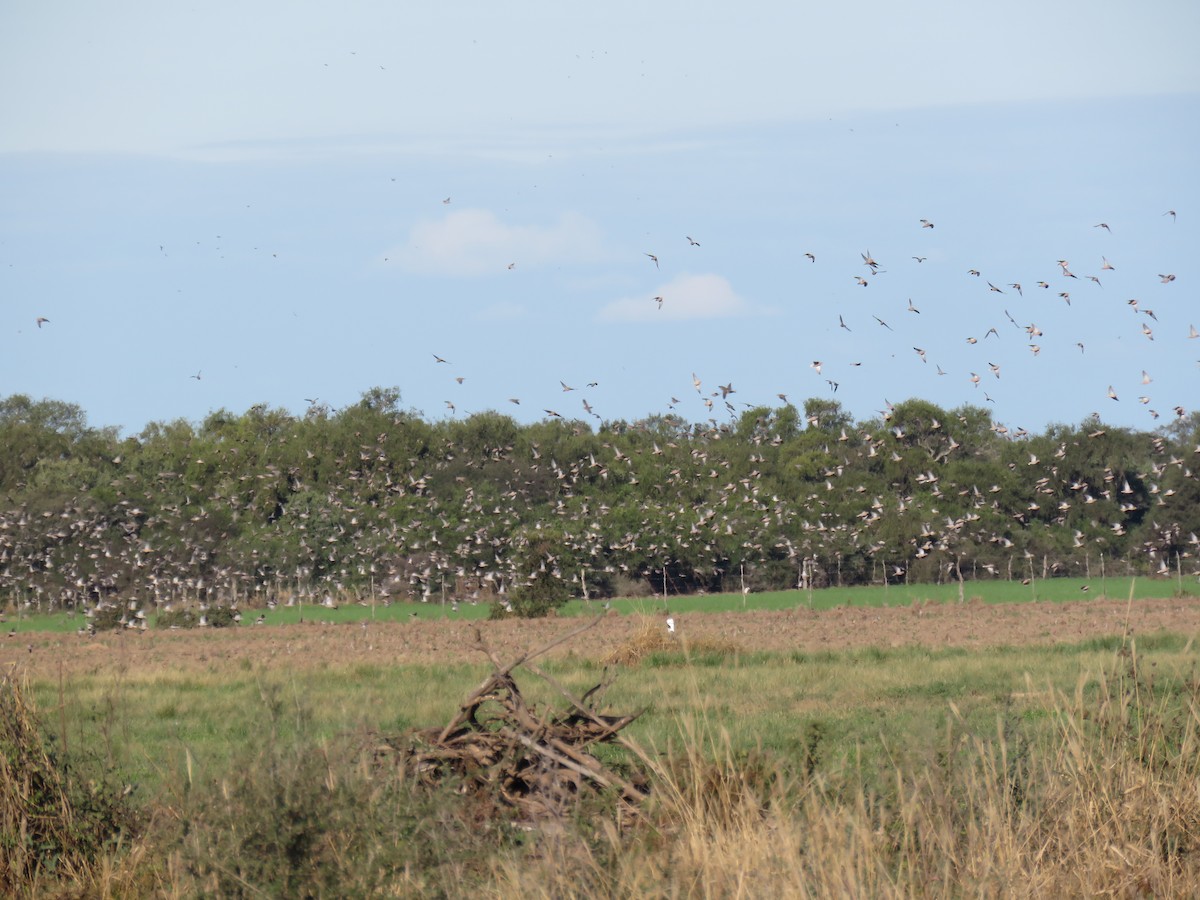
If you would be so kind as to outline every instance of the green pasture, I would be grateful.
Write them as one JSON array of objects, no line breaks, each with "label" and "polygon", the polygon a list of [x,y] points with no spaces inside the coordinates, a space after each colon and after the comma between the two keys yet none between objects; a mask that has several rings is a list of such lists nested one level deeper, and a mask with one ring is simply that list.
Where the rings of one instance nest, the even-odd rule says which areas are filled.
[{"label": "green pasture", "polygon": [[[607,606],[621,614],[655,613],[667,610],[674,612],[724,612],[744,610],[777,610],[801,607],[818,610],[846,607],[908,606],[916,602],[950,603],[959,601],[960,589],[957,581],[940,584],[897,584],[765,592],[678,596],[612,599]],[[962,588],[963,599],[992,603],[1010,603],[1028,601],[1066,602],[1099,597],[1145,599],[1200,595],[1200,581],[1193,577],[1141,577],[1035,579],[1028,583],[996,579],[969,581]],[[466,620],[488,618],[491,608],[485,603],[454,602],[449,598],[444,602],[382,604],[368,601],[343,601],[336,609],[314,604],[281,605],[272,610],[244,608],[241,627],[250,627],[261,614],[265,625],[291,624],[303,621],[342,623],[367,620],[396,621],[427,619]],[[73,631],[85,623],[82,616],[60,613],[42,614],[9,611],[2,627],[10,631]],[[571,600],[558,611],[560,616],[592,616],[605,608],[602,601]]]},{"label": "green pasture", "polygon": [[[838,652],[744,653],[718,648],[693,655],[684,649],[652,654],[636,665],[617,667],[599,709],[612,714],[646,710],[626,734],[653,752],[676,755],[686,747],[714,755],[768,754],[783,759],[788,767],[836,774],[849,766],[886,771],[902,761],[916,763],[943,739],[953,706],[955,720],[985,736],[1018,723],[1036,730],[1050,713],[1055,691],[1072,697],[1078,686],[1095,691],[1098,675],[1121,667],[1122,638],[1118,637],[1050,647],[999,647],[986,650],[899,648]],[[123,775],[144,798],[199,780],[217,780],[250,763],[266,741],[276,740],[347,755],[377,734],[396,735],[410,728],[443,725],[488,671],[482,665],[385,665],[356,663],[322,666],[245,662],[227,669],[180,676],[167,671],[72,677],[66,685],[48,681],[29,685],[50,732],[71,750],[84,750]],[[1143,666],[1152,668],[1161,686],[1193,677],[1199,649],[1192,635],[1154,634],[1139,636],[1134,647]],[[570,655],[542,662],[540,668],[577,696],[605,678],[603,665]],[[519,669],[518,682],[526,697],[540,704],[563,705],[556,688]]]}]

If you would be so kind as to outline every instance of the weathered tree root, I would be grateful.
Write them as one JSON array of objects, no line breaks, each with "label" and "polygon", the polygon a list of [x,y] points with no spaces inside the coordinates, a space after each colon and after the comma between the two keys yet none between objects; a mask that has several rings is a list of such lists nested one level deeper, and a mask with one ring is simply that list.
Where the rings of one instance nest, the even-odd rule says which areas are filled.
[{"label": "weathered tree root", "polygon": [[[376,750],[377,761],[394,761],[403,775],[429,787],[453,780],[464,793],[485,793],[531,822],[564,816],[587,794],[615,793],[623,805],[634,809],[649,793],[643,777],[627,778],[600,761],[590,750],[601,742],[618,744],[648,764],[645,754],[619,734],[642,713],[619,716],[599,714],[593,705],[608,684],[602,681],[578,699],[533,663],[534,659],[597,624],[599,618],[501,666],[476,629],[474,647],[489,657],[495,670],[467,697],[446,727],[422,729],[394,739],[384,739]],[[540,711],[526,703],[512,674],[520,665],[547,682],[567,700],[567,709]]]}]

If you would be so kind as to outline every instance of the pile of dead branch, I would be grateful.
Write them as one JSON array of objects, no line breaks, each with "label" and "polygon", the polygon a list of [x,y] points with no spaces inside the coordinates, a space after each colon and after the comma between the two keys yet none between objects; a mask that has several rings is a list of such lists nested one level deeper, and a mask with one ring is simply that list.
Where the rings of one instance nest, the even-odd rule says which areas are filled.
[{"label": "pile of dead branch", "polygon": [[[647,780],[639,774],[628,778],[603,763],[591,752],[598,743],[617,743],[649,766],[645,754],[619,733],[642,714],[604,715],[594,707],[608,683],[601,682],[578,698],[534,664],[533,660],[596,624],[598,619],[502,666],[476,631],[474,648],[487,655],[495,669],[463,702],[455,716],[444,727],[419,730],[399,738],[385,739],[375,752],[379,761],[394,760],[405,776],[427,786],[455,783],[462,792],[484,797],[515,811],[520,820],[537,823],[568,816],[585,797],[611,794],[625,807],[635,809],[648,794]],[[526,702],[512,674],[520,666],[552,686],[566,700],[566,709],[538,709]]]}]

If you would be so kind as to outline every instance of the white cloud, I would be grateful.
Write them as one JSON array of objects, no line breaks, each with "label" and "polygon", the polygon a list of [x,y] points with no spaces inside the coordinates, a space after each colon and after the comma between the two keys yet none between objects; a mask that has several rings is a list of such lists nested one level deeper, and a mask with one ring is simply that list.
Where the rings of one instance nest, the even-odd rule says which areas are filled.
[{"label": "white cloud", "polygon": [[510,266],[519,269],[599,260],[603,255],[601,230],[589,219],[574,213],[563,213],[555,223],[547,226],[506,224],[490,211],[483,209],[465,209],[449,213],[442,220],[420,223],[412,228],[407,244],[392,255],[408,270],[428,274],[474,275],[502,273]]},{"label": "white cloud", "polygon": [[[734,291],[729,281],[722,276],[710,273],[697,275],[684,274],[652,290],[644,296],[619,299],[602,308],[598,315],[599,320],[614,322],[639,321],[678,321],[690,319],[724,318],[747,314],[752,311],[750,305]],[[662,297],[661,306],[654,297]]]}]

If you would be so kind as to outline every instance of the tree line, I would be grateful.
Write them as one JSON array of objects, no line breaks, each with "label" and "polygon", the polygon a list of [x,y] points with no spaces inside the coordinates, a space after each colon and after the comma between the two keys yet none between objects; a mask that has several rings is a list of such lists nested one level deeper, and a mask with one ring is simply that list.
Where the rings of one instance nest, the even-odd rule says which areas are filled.
[{"label": "tree line", "polygon": [[303,416],[257,404],[241,414],[219,409],[200,421],[153,422],[135,436],[89,426],[83,409],[67,402],[16,395],[0,400],[0,604],[75,609],[115,597],[157,606],[182,601],[265,603],[285,596],[421,600],[433,597],[545,607],[572,597],[774,589],[894,582],[1089,575],[1103,565],[1110,573],[1197,574],[1200,485],[1191,468],[1200,456],[1200,413],[1185,414],[1152,433],[1109,426],[1092,417],[1075,425],[1053,424],[1038,434],[1009,430],[977,405],[947,409],[913,398],[860,422],[830,398],[732,412],[727,421],[690,422],[672,414],[593,423],[554,417],[527,425],[492,410],[436,421],[402,407],[400,389],[376,387],[339,411],[315,403]]}]

